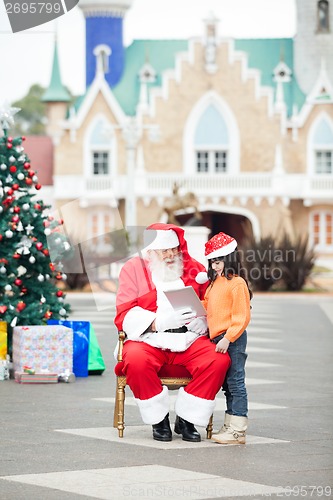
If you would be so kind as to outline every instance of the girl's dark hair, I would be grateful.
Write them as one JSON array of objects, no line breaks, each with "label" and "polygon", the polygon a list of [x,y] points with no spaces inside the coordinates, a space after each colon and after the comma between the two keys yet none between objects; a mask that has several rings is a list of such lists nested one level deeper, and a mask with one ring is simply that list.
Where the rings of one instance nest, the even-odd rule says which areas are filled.
[{"label": "girl's dark hair", "polygon": [[253,293],[249,286],[248,280],[247,279],[246,270],[242,264],[240,252],[236,248],[236,250],[227,256],[209,259],[208,264],[208,272],[207,270],[208,277],[212,285],[218,275],[212,267],[212,263],[216,261],[224,261],[224,268],[223,273],[225,277],[229,280],[235,276],[239,276],[244,279],[248,288],[251,300],[253,296]]}]

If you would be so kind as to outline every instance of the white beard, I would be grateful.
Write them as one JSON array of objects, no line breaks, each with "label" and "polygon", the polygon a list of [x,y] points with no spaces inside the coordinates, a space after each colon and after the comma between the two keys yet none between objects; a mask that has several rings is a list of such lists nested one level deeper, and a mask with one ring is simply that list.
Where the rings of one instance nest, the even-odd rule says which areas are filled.
[{"label": "white beard", "polygon": [[156,278],[159,281],[165,282],[174,281],[178,279],[182,276],[183,272],[183,259],[181,253],[177,254],[173,259],[166,259],[165,261],[161,261],[155,252],[149,252],[149,267],[151,272]]}]

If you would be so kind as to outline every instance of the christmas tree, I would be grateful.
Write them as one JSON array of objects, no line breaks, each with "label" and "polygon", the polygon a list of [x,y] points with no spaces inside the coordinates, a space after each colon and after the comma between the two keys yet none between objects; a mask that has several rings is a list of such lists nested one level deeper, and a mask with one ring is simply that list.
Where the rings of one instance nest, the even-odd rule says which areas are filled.
[{"label": "christmas tree", "polygon": [[[67,277],[63,272],[61,260],[69,256],[71,249],[62,230],[62,221],[54,218],[49,211],[49,207],[35,197],[42,186],[38,182],[37,174],[33,169],[23,147],[25,137],[11,138],[7,129],[14,123],[13,115],[20,110],[5,105],[0,110],[0,124],[4,134],[0,138],[0,321],[8,322],[10,343],[11,327],[18,325],[44,325],[48,319],[63,319],[67,317],[70,307],[65,301],[65,294],[57,285]],[[51,263],[50,254],[51,250],[53,261]]]}]

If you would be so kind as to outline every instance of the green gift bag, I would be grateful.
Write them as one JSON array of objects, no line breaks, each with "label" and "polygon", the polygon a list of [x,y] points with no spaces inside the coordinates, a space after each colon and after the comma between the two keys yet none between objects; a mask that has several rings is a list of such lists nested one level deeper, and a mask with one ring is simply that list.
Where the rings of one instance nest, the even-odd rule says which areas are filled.
[{"label": "green gift bag", "polygon": [[88,357],[88,371],[89,375],[100,375],[104,372],[105,368],[105,364],[98,342],[93,326],[90,324],[89,350]]}]

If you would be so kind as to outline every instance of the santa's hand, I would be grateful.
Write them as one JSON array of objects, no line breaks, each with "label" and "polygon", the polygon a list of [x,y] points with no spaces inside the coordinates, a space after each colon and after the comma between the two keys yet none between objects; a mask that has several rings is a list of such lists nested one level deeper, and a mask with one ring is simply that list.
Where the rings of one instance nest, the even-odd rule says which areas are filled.
[{"label": "santa's hand", "polygon": [[157,331],[167,331],[165,330],[180,328],[188,323],[193,319],[194,315],[192,311],[185,312],[177,311],[172,312],[174,313],[167,312],[161,313],[157,313],[155,320],[155,327]]},{"label": "santa's hand", "polygon": [[199,335],[203,335],[206,334],[207,330],[207,321],[206,317],[202,316],[203,317],[199,317],[195,318],[186,325],[188,329],[189,330]]}]

